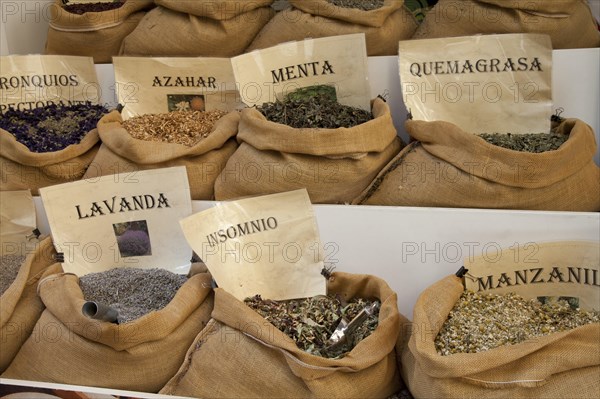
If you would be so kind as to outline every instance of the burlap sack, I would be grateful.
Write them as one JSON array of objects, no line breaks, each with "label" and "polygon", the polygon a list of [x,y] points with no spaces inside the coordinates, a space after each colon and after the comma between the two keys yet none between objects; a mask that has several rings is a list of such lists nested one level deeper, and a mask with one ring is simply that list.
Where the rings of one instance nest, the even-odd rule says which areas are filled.
[{"label": "burlap sack", "polygon": [[88,56],[93,57],[95,63],[111,63],[113,55],[118,55],[123,39],[132,32],[142,19],[148,9],[153,7],[153,0],[128,0],[120,7],[113,10],[101,12],[90,12],[79,15],[65,11],[62,6],[63,0],[56,0],[50,8],[50,18],[45,51],[46,54]]},{"label": "burlap sack", "polygon": [[398,391],[400,384],[394,348],[400,329],[400,323],[407,321],[397,310],[397,296],[383,280],[372,276],[334,273],[328,284],[329,293],[339,293],[346,300],[356,297],[381,299],[382,304],[379,316],[379,325],[373,333],[358,344],[351,352],[341,359],[328,359],[309,354],[299,349],[294,341],[240,301],[221,289],[215,289],[215,306],[210,323],[198,336],[186,356],[186,360],[178,372],[159,393],[195,397],[228,398],[386,398]]},{"label": "burlap sack", "polygon": [[257,34],[272,17],[274,12],[270,5],[274,0],[264,0],[245,2],[226,0],[206,0],[190,1],[156,0],[158,6],[147,14],[133,32],[126,37],[120,50],[120,55],[135,56],[191,56],[230,57],[242,54]]},{"label": "burlap sack", "polygon": [[403,0],[385,0],[384,7],[370,11],[365,11],[335,6],[327,0],[290,0],[291,7],[277,13],[273,18],[262,30],[246,51],[270,47],[284,42],[302,40],[306,38],[316,38],[351,34],[356,33],[365,33],[368,56],[391,55],[398,55],[398,41],[410,39],[417,28],[418,24],[410,11],[405,8]]},{"label": "burlap sack", "polygon": [[437,121],[429,122],[408,120],[405,124],[408,134],[416,140],[403,149],[381,172],[373,182],[353,203],[355,204],[476,208],[569,211],[600,211],[600,170],[593,160],[596,150],[595,136],[591,127],[578,119],[567,119],[557,127],[556,133],[569,135],[568,140],[557,150],[536,154],[509,150],[492,145],[450,123]]},{"label": "burlap sack", "polygon": [[600,43],[600,32],[586,0],[517,0],[513,1],[497,0],[441,0],[427,13],[423,22],[414,33],[413,39],[418,39],[465,36],[480,34],[529,33],[538,33],[550,35],[552,43],[554,49],[598,47]]},{"label": "burlap sack", "polygon": [[0,341],[1,345],[0,356],[0,373],[4,371],[12,361],[23,344],[31,334],[44,308],[43,303],[36,293],[38,281],[45,276],[62,272],[62,266],[53,258],[56,254],[50,237],[42,241],[33,253],[29,254],[20,269],[16,278],[6,291],[0,297]]},{"label": "burlap sack", "polygon": [[118,173],[129,173],[137,171],[178,166],[186,166],[192,200],[214,200],[214,183],[226,164],[237,148],[236,135],[240,117],[237,111],[231,112],[220,119],[216,122],[210,135],[191,147],[182,144],[147,141],[133,138],[122,125],[122,119],[119,112],[114,111],[101,119],[98,124],[98,129],[102,145],[93,161],[88,168],[83,178],[88,179]]},{"label": "burlap sack", "polygon": [[402,375],[413,395],[417,398],[565,398],[597,398],[600,391],[600,351],[600,324],[595,323],[564,332],[550,334],[518,344],[505,346],[478,353],[441,356],[436,351],[434,341],[448,315],[464,289],[461,280],[455,276],[449,276],[426,289],[419,297],[414,308],[412,335],[402,354]]},{"label": "burlap sack", "polygon": [[86,134],[79,144],[71,145],[59,151],[40,153],[31,152],[26,146],[18,142],[13,135],[4,129],[0,129],[0,168],[1,174],[0,191],[5,191],[30,189],[33,195],[39,195],[38,189],[49,186],[78,180],[82,177],[98,151],[100,144],[97,128]]},{"label": "burlap sack", "polygon": [[62,273],[41,280],[37,290],[46,307],[32,333],[2,377],[8,378],[82,385],[148,392],[156,392],[177,372],[192,341],[208,322],[213,305],[210,274],[200,273],[191,276],[165,308],[148,314],[134,321],[120,325],[88,318],[82,314],[83,296],[76,274]]},{"label": "burlap sack", "polygon": [[377,97],[372,103],[373,119],[363,124],[350,128],[326,129],[298,129],[268,121],[260,112],[253,108],[243,109],[237,139],[241,144],[215,182],[215,196],[217,200],[226,200],[245,196],[269,194],[306,188],[313,203],[347,203],[357,196],[372,180],[384,165],[397,154],[402,145],[397,136],[388,105]]}]

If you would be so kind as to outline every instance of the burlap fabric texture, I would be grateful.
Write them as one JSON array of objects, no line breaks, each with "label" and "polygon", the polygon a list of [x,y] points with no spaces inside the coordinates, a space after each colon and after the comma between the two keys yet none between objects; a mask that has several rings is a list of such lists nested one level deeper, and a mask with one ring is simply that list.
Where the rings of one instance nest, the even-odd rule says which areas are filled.
[{"label": "burlap fabric texture", "polygon": [[556,133],[569,135],[568,139],[558,150],[535,154],[510,150],[493,145],[451,123],[438,121],[432,122],[408,120],[405,125],[407,132],[416,140],[403,149],[380,173],[370,186],[352,203],[356,204],[507,209],[568,211],[600,211],[600,170],[593,160],[597,146],[592,128],[579,119],[566,119],[556,128]]},{"label": "burlap fabric texture", "polygon": [[402,354],[402,375],[412,394],[417,398],[569,398],[597,398],[600,390],[600,346],[598,342],[600,335],[600,323],[591,324],[568,331],[543,336],[522,343],[495,348],[484,352],[441,356],[436,351],[434,341],[449,313],[464,290],[461,280],[455,276],[449,276],[428,287],[419,297],[414,309],[412,335]]},{"label": "burlap fabric texture", "polygon": [[156,0],[157,7],[146,14],[134,31],[125,38],[120,51],[120,55],[135,56],[197,56],[230,57],[242,54],[261,29],[274,16],[274,11],[270,6],[273,0],[242,1],[222,0],[200,0],[194,1]]},{"label": "burlap fabric texture", "polygon": [[113,56],[118,55],[123,39],[133,31],[142,19],[148,9],[153,7],[153,0],[128,0],[120,7],[114,10],[99,12],[88,12],[80,15],[68,12],[62,7],[63,0],[55,0],[50,9],[50,18],[45,51],[46,54],[70,55],[94,57],[94,63],[110,63]]},{"label": "burlap fabric texture", "polygon": [[399,390],[400,382],[396,361],[395,346],[402,322],[408,322],[397,310],[397,296],[384,281],[373,276],[342,273],[333,273],[328,284],[328,292],[337,293],[347,300],[357,297],[379,299],[382,303],[379,315],[379,325],[372,334],[363,340],[349,353],[341,359],[328,359],[309,354],[299,349],[294,341],[240,301],[218,287],[215,291],[215,306],[210,323],[197,337],[187,354],[186,359],[179,371],[160,392],[164,394],[217,398],[387,398]]},{"label": "burlap fabric texture", "polygon": [[34,196],[39,194],[38,188],[80,180],[95,156],[100,146],[98,131],[94,129],[85,135],[79,144],[75,144],[58,151],[39,153],[32,152],[24,145],[18,142],[14,136],[4,129],[0,129],[0,168],[1,172],[0,191],[25,190],[29,188]]},{"label": "burlap fabric texture", "polygon": [[385,0],[383,7],[369,11],[340,7],[332,4],[327,0],[290,0],[291,7],[278,12],[273,18],[261,31],[246,51],[270,47],[284,42],[302,40],[306,38],[317,38],[360,33],[365,33],[368,56],[393,55],[398,54],[398,41],[410,39],[417,28],[417,23],[411,12],[404,8],[404,0]]},{"label": "burlap fabric texture", "polygon": [[348,203],[367,187],[383,166],[398,153],[402,145],[397,135],[387,103],[378,98],[372,101],[372,111],[374,119],[355,127],[331,129],[299,129],[268,121],[258,110],[251,108],[242,110],[237,140],[241,144],[215,182],[215,198],[220,201],[253,195],[263,195],[306,188],[313,203]]},{"label": "burlap fabric texture", "polygon": [[16,278],[0,298],[0,340],[1,344],[0,357],[0,372],[4,371],[10,364],[25,341],[30,337],[35,325],[44,309],[44,305],[37,294],[37,285],[39,280],[46,276],[62,272],[62,266],[54,260],[56,254],[50,237],[40,242],[35,251],[29,254],[19,270]]},{"label": "burlap fabric texture", "polygon": [[131,173],[136,171],[179,166],[186,166],[192,200],[214,200],[214,183],[229,159],[233,154],[238,146],[235,138],[240,117],[238,111],[232,111],[221,118],[216,122],[210,135],[191,147],[182,144],[142,140],[133,138],[122,125],[122,119],[119,112],[114,111],[101,119],[98,124],[98,130],[102,144],[99,150],[84,176],[85,179],[92,179],[97,177],[119,173]]},{"label": "burlap fabric texture", "polygon": [[482,34],[529,33],[549,34],[554,49],[579,48],[600,47],[600,32],[589,6],[586,0],[517,0],[513,1],[497,0],[441,0],[426,14],[423,22],[414,33],[413,39],[421,39],[476,35]]},{"label": "burlap fabric texture", "polygon": [[24,344],[11,364],[1,377],[9,378],[101,387],[146,392],[157,392],[178,370],[190,345],[209,320],[213,304],[211,277],[208,273],[202,272],[190,277],[167,306],[128,323],[118,324],[87,318],[82,313],[82,306],[85,302],[77,275],[62,273],[45,278],[38,284],[38,292],[46,308],[37,323],[31,336]]}]

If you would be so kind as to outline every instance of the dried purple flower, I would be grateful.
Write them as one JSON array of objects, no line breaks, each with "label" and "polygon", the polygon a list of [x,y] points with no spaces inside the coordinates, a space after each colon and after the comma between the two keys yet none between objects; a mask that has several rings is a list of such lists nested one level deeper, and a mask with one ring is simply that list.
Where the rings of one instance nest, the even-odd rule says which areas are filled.
[{"label": "dried purple flower", "polygon": [[116,238],[121,256],[126,257],[151,255],[151,245],[149,236],[144,230],[128,230]]},{"label": "dried purple flower", "polygon": [[85,102],[87,103],[64,106],[53,104],[29,110],[19,110],[11,109],[0,115],[0,127],[15,136],[16,140],[26,146],[30,151],[39,153],[59,151],[70,145],[79,143],[87,133],[95,128],[100,118],[109,111],[106,107]]}]

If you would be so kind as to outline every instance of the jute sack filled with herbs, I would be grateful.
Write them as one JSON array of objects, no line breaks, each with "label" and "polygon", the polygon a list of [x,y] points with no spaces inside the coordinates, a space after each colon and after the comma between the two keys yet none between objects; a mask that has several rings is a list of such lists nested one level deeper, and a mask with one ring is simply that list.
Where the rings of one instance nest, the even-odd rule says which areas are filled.
[{"label": "jute sack filled with herbs", "polygon": [[440,0],[426,15],[423,22],[415,32],[413,39],[437,38],[483,34],[520,33],[535,33],[548,34],[551,38],[553,49],[599,47],[600,43],[600,35],[597,24],[586,0],[519,0],[515,1],[491,0]]},{"label": "jute sack filled with herbs", "polygon": [[388,104],[377,97],[372,103],[372,119],[353,127],[329,129],[323,128],[295,128],[279,123],[271,122],[255,108],[242,109],[238,136],[239,148],[229,160],[215,183],[215,197],[218,201],[253,195],[277,193],[305,187],[313,203],[347,203],[357,196],[372,180],[384,165],[398,153],[402,145],[393,123]]},{"label": "jute sack filled with herbs", "polygon": [[[38,292],[46,308],[35,327],[33,334],[24,344],[14,360],[1,377],[102,387],[147,392],[156,392],[174,375],[184,359],[185,353],[196,336],[208,322],[213,305],[211,278],[204,268],[192,268],[191,276],[180,286],[171,300],[162,309],[152,311],[132,320],[119,320],[120,324],[86,317],[81,310],[86,301],[80,280],[91,278],[91,274],[80,277],[69,273],[62,273],[42,279],[38,286]],[[131,312],[126,303],[126,295],[137,295],[146,301],[153,297],[155,302],[163,299],[161,287],[151,281],[152,276],[141,275],[135,284],[141,284],[132,292],[123,292],[122,281],[132,279],[121,273],[108,287],[99,287],[88,280],[88,289],[93,293],[99,289],[106,290],[123,302],[119,313]],[[155,271],[171,273],[160,269],[133,269],[137,273]],[[109,271],[114,274],[125,272],[118,268]],[[52,337],[43,337],[48,331],[52,331]],[[120,291],[114,294],[115,286]]]},{"label": "jute sack filled with herbs", "polygon": [[277,13],[273,18],[261,31],[248,48],[247,52],[257,49],[267,48],[284,42],[302,40],[308,37],[315,38],[361,33],[365,33],[367,48],[368,56],[389,55],[394,55],[398,53],[398,41],[411,38],[418,25],[411,12],[406,9],[402,0],[387,0],[381,1],[381,6],[373,9],[363,9],[338,6],[332,0],[290,0],[291,7]]},{"label": "jute sack filled with herbs", "polygon": [[475,135],[464,131],[454,124],[440,121],[429,122],[409,120],[405,125],[410,136],[416,140],[403,149],[381,172],[373,182],[353,203],[358,204],[379,205],[482,208],[568,211],[600,211],[600,188],[597,183],[600,178],[600,170],[593,160],[597,146],[592,128],[579,119],[564,119],[553,132],[554,136],[568,135],[567,139],[558,149],[539,153],[532,153],[513,150],[494,145]]},{"label": "jute sack filled with herbs", "polygon": [[2,172],[0,183],[0,190],[5,191],[30,189],[33,195],[38,195],[38,188],[74,181],[81,179],[98,151],[100,144],[96,123],[107,110],[101,106],[86,104],[69,106],[49,106],[32,110],[6,112],[0,122],[11,131],[0,128],[0,164]]},{"label": "jute sack filled with herbs", "polygon": [[[36,293],[38,281],[45,276],[62,272],[61,264],[57,263],[55,257],[56,253],[53,246],[51,238],[41,241],[35,251],[26,256],[12,255],[2,255],[1,281],[3,286],[0,295],[0,339],[3,347],[0,353],[0,372],[4,371],[12,361],[23,344],[30,336],[38,320],[44,309],[44,305]],[[18,260],[22,258],[22,263]]]},{"label": "jute sack filled with herbs", "polygon": [[264,0],[245,2],[226,0],[206,0],[190,1],[156,0],[157,7],[146,14],[134,31],[125,38],[120,51],[120,55],[141,56],[196,56],[229,57],[242,54],[256,35],[275,13],[270,6],[273,0]]},{"label": "jute sack filled with herbs", "polygon": [[83,178],[92,178],[105,175],[176,166],[186,166],[192,200],[210,200],[214,198],[214,182],[238,146],[235,137],[240,117],[237,111],[227,113],[215,122],[206,137],[191,145],[186,145],[173,142],[152,141],[135,138],[126,130],[119,112],[115,111],[100,120],[98,124],[98,130],[102,145]]},{"label": "jute sack filled with herbs", "polygon": [[199,397],[227,398],[238,397],[286,398],[386,398],[398,391],[400,384],[394,347],[400,330],[400,323],[407,320],[397,311],[397,296],[383,280],[372,276],[343,273],[333,273],[328,282],[328,293],[338,294],[346,301],[356,298],[375,299],[381,302],[378,324],[372,333],[362,340],[348,353],[337,359],[323,357],[308,353],[298,347],[295,341],[241,301],[219,288],[215,289],[215,307],[212,314],[212,319],[204,330],[199,334],[187,353],[185,361],[178,372],[159,393],[166,394]]},{"label": "jute sack filled with herbs", "polygon": [[600,389],[600,381],[597,377],[600,372],[600,347],[597,342],[600,332],[600,323],[587,324],[567,331],[555,332],[519,343],[502,346],[476,353],[459,353],[443,356],[436,350],[435,340],[449,314],[463,293],[464,287],[460,278],[453,275],[441,280],[429,287],[420,295],[414,309],[412,335],[402,354],[402,375],[414,397],[433,397],[456,398],[474,397],[497,398],[517,397],[526,398],[596,398]]},{"label": "jute sack filled with herbs", "polygon": [[118,55],[123,39],[133,31],[142,19],[148,9],[153,7],[153,0],[125,0],[109,3],[111,8],[104,11],[93,11],[81,13],[90,4],[77,4],[78,10],[69,11],[72,4],[64,5],[62,0],[55,0],[50,9],[50,19],[45,50],[45,54],[89,56],[94,58],[94,63],[110,63],[113,55]]}]

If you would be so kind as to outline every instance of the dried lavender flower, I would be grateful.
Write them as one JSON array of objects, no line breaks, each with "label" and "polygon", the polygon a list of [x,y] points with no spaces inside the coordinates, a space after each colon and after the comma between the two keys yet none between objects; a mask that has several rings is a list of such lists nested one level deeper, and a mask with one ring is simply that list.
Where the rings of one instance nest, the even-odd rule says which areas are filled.
[{"label": "dried lavender flower", "polygon": [[140,256],[151,255],[151,242],[148,233],[142,230],[128,230],[117,237],[117,243],[122,257]]},{"label": "dried lavender flower", "polygon": [[159,310],[168,305],[179,289],[187,280],[187,276],[175,274],[165,269],[142,269],[125,267],[111,269],[107,271],[96,273],[92,273],[82,276],[79,281],[85,300],[98,302],[116,309],[119,313],[118,322],[125,323],[135,320],[153,311]]},{"label": "dried lavender flower", "polygon": [[0,127],[15,136],[16,140],[24,145],[32,152],[41,153],[59,151],[71,145],[80,143],[84,136],[96,127],[97,123],[103,115],[109,112],[104,106],[96,105],[87,102],[82,104],[68,105],[59,105],[53,104],[29,110],[20,110],[10,109],[0,115]]}]

